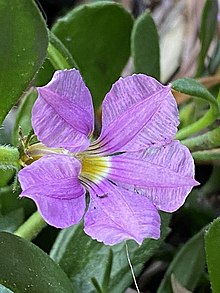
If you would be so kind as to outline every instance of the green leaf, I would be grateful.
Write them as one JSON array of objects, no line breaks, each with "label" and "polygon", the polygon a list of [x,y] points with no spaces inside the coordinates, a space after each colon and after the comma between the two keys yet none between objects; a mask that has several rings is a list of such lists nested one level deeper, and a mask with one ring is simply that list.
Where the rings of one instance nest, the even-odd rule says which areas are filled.
[{"label": "green leaf", "polygon": [[218,104],[216,99],[204,86],[194,79],[188,78],[180,78],[182,79],[178,79],[173,82],[172,83],[172,88],[178,92],[180,92],[191,96],[198,97],[202,99],[207,102],[208,102],[216,108],[216,111],[219,111]]},{"label": "green leaf", "polygon": [[0,232],[0,264],[1,262],[0,271],[0,283],[14,292],[33,292],[64,293],[73,292],[70,281],[60,267],[51,260],[49,256],[36,246],[34,244],[14,235],[4,232]]},{"label": "green leaf", "polygon": [[188,290],[183,287],[182,286],[178,281],[172,273],[171,277],[171,281],[173,293],[192,293],[192,292]]},{"label": "green leaf", "polygon": [[11,186],[7,186],[5,187],[1,187],[0,190],[0,213],[4,215],[12,211],[17,209],[17,208],[21,207],[21,201],[18,200],[18,198],[20,191],[18,192],[13,193],[12,188]]},{"label": "green leaf", "polygon": [[11,180],[15,173],[15,171],[13,170],[0,170],[0,188],[6,186]]},{"label": "green leaf", "polygon": [[[125,245],[123,243],[113,246],[106,246],[103,244],[93,240],[83,232],[83,228],[81,224],[62,230],[54,244],[53,248],[51,252],[51,257],[57,262],[70,278],[77,292],[83,292],[90,293],[94,292],[94,286],[91,279],[96,280],[100,286],[100,284],[106,285],[106,267],[108,272],[110,250],[112,250],[112,264],[110,276],[110,282],[108,286],[109,292],[113,293],[124,292],[132,282],[132,277],[126,254]],[[151,257],[162,242],[169,231],[168,226],[169,218],[169,214],[162,214],[162,234],[160,240],[146,239],[140,247],[133,241],[127,241],[131,261],[137,276],[143,268],[145,262]],[[105,283],[103,281],[105,277]]]},{"label": "green leaf", "polygon": [[8,232],[12,232],[16,231],[19,226],[23,223],[24,219],[24,212],[23,208],[19,208],[5,215],[2,215],[0,212],[0,230],[3,231]]},{"label": "green leaf", "polygon": [[205,241],[206,255],[209,274],[211,283],[212,291],[214,293],[219,293],[220,291],[220,217],[212,222],[205,234]]},{"label": "green leaf", "polygon": [[172,88],[178,92],[179,92],[196,97],[198,97],[207,102],[210,104],[210,109],[205,114],[205,115],[195,122],[179,130],[176,136],[177,139],[183,139],[191,135],[204,129],[213,123],[219,115],[220,110],[219,107],[217,100],[205,87],[195,80],[193,79],[187,78],[183,78],[177,80],[172,83]]},{"label": "green leaf", "polygon": [[42,86],[46,84],[50,81],[55,70],[60,70],[74,68],[78,68],[78,67],[75,61],[69,51],[59,39],[50,31],[48,31],[49,35],[49,44],[47,52],[48,52],[47,57],[44,62],[43,65],[37,75],[36,81],[36,85],[38,86]]},{"label": "green leaf", "polygon": [[37,75],[36,74],[35,86],[43,86],[47,84],[51,79],[55,70],[53,66],[49,60],[49,59],[48,55],[44,62]]},{"label": "green leaf", "polygon": [[21,190],[13,191],[12,186],[5,186],[7,187],[0,188],[0,212],[2,215],[6,215],[10,213],[11,211],[15,211],[20,208],[22,208],[23,209],[25,213],[25,217],[29,216],[34,210],[36,208],[35,205],[31,199],[25,198],[19,199],[19,195],[21,192]]},{"label": "green leaf", "polygon": [[1,66],[0,77],[0,102],[1,106],[0,111],[0,124],[3,122],[4,118],[14,104],[23,93],[25,89],[29,86],[36,73],[42,64],[46,54],[48,39],[45,23],[34,1],[30,0],[12,0],[9,5],[8,1],[0,1],[0,38],[1,42],[0,51],[0,62]]},{"label": "green leaf", "polygon": [[210,57],[209,67],[209,71],[210,75],[214,75],[218,68],[220,63],[220,44],[219,41],[216,45],[216,47],[213,53],[211,59]]},{"label": "green leaf", "polygon": [[218,1],[216,0],[206,0],[206,1],[205,5],[203,9],[201,26],[200,31],[200,35],[201,47],[198,60],[197,71],[196,76],[200,76],[203,72],[204,68],[204,64],[205,58],[211,42],[215,34],[217,23],[218,5]]},{"label": "green leaf", "polygon": [[65,46],[63,44],[53,33],[49,31],[49,40],[50,40],[48,48],[48,54],[49,60],[55,69],[59,70],[60,69],[70,69],[74,67],[77,68],[76,62],[74,61],[72,56]]},{"label": "green leaf", "polygon": [[100,105],[104,96],[111,86],[118,78],[127,61],[130,54],[130,36],[133,21],[130,14],[121,6],[115,3],[109,2],[102,2],[79,6],[64,17],[58,20],[52,30],[57,37],[62,41],[74,58],[83,77],[92,94],[96,108]]},{"label": "green leaf", "polygon": [[13,144],[16,145],[18,144],[19,134],[18,136],[19,129],[19,125],[22,129],[22,131],[24,135],[26,135],[31,131],[32,127],[31,122],[32,108],[36,100],[37,96],[37,91],[33,88],[31,88],[26,94],[23,98],[23,99],[18,109],[16,119],[14,126],[13,133]]},{"label": "green leaf", "polygon": [[203,229],[189,240],[178,252],[173,260],[170,264],[166,272],[163,280],[161,283],[157,293],[172,293],[171,280],[171,276],[173,273],[175,277],[181,285],[189,290],[194,290],[198,282],[200,277],[205,270],[205,261],[204,238],[204,229]]},{"label": "green leaf", "polygon": [[152,17],[150,13],[146,12],[139,17],[135,22],[132,32],[131,41],[131,48],[134,64],[136,74],[137,73],[144,73],[154,77],[160,80],[160,59],[159,38],[156,26]]}]

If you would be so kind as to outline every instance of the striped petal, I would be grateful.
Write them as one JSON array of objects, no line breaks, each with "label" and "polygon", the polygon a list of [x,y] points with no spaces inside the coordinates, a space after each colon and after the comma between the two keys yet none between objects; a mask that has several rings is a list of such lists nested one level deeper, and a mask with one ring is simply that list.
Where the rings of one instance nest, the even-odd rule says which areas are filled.
[{"label": "striped petal", "polygon": [[102,131],[99,139],[92,145],[91,150],[106,154],[123,151],[133,151],[145,148],[154,145],[159,146],[169,143],[174,137],[176,133],[178,122],[178,113],[176,103],[171,91],[170,86],[164,86],[153,78],[142,74],[138,74],[124,78],[120,78],[113,86],[109,93],[107,94],[103,103],[102,120]]},{"label": "striped petal", "polygon": [[21,184],[22,192],[20,196],[30,198],[34,200],[42,216],[46,222],[53,226],[60,228],[64,228],[72,225],[78,223],[81,219],[84,213],[86,205],[85,200],[85,191],[78,180],[78,176],[81,169],[81,165],[75,158],[64,155],[51,155],[49,156],[45,156],[26,167],[19,172],[19,180]]},{"label": "striped petal", "polygon": [[198,183],[194,178],[194,163],[191,155],[188,149],[177,141],[175,141],[165,147],[151,148],[145,151],[130,153],[111,157],[111,167],[108,176],[108,178],[120,186],[135,192],[138,194],[145,195],[158,209],[169,212],[173,212],[183,205],[186,198],[193,186],[198,185]]},{"label": "striped petal", "polygon": [[85,150],[89,145],[89,141],[88,137],[93,131],[94,118],[92,100],[90,93],[83,81],[79,71],[74,69],[72,70],[57,71],[50,82],[46,86],[38,88],[39,95],[32,112],[32,122],[33,128],[39,139],[42,143],[49,147],[62,147],[74,152]]},{"label": "striped petal", "polygon": [[160,217],[156,209],[153,205],[147,198],[126,190],[120,188],[106,181],[98,186],[93,186],[90,189],[90,203],[89,208],[84,218],[85,226],[85,232],[93,238],[108,245],[113,245],[127,239],[132,239],[141,244],[145,237],[158,239],[160,235]]}]

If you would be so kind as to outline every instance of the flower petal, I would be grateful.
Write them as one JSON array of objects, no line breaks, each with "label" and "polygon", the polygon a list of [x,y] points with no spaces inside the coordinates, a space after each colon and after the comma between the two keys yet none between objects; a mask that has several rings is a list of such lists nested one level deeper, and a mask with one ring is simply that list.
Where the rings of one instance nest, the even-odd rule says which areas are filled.
[{"label": "flower petal", "polygon": [[96,143],[101,147],[102,153],[110,153],[122,151],[133,151],[145,148],[149,146],[155,145],[159,146],[170,142],[174,137],[176,133],[178,123],[178,112],[175,100],[171,92],[170,86],[164,86],[153,78],[142,74],[138,74],[124,78],[120,78],[113,86],[109,93],[107,94],[103,103],[102,118],[102,131],[100,137]]},{"label": "flower petal", "polygon": [[32,112],[32,122],[33,128],[39,139],[44,144],[49,147],[62,147],[74,151],[85,150],[89,145],[88,137],[93,131],[94,117],[92,99],[89,91],[82,79],[80,72],[74,69],[72,70],[57,71],[50,82],[46,86],[38,88],[39,95],[37,100],[34,105]]},{"label": "flower petal", "polygon": [[85,200],[85,190],[81,185],[78,178],[81,168],[81,164],[75,158],[64,155],[52,155],[43,157],[20,171],[18,175],[22,190],[21,197],[25,196],[34,200],[43,218],[51,225],[60,228],[64,228],[72,225],[78,223],[81,219],[84,213],[86,205]]},{"label": "flower petal", "polygon": [[137,193],[147,196],[150,200],[158,209],[169,212],[173,212],[183,205],[186,198],[193,186],[198,185],[198,183],[194,178],[194,163],[191,155],[188,149],[177,141],[175,141],[170,144],[163,147],[151,148],[145,151],[130,153],[111,157],[111,167],[108,176],[109,179],[123,187],[136,192]]},{"label": "flower petal", "polygon": [[85,232],[93,238],[108,245],[114,245],[126,239],[134,239],[137,243],[141,244],[144,239],[148,237],[151,238],[158,239],[160,235],[160,217],[156,209],[153,205],[147,198],[126,190],[124,190],[106,181],[98,186],[92,186],[90,193],[91,198],[89,208],[84,218],[85,224]]}]

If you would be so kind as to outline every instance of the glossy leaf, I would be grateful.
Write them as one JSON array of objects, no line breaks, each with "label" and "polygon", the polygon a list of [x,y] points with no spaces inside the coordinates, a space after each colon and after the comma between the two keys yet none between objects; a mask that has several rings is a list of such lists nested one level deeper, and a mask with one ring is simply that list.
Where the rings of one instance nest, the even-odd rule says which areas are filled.
[{"label": "glossy leaf", "polygon": [[67,277],[60,267],[51,260],[49,256],[32,243],[14,235],[4,232],[0,232],[0,264],[1,262],[0,271],[0,283],[15,292],[34,292],[62,293],[74,292],[71,286],[71,284]]},{"label": "glossy leaf", "polygon": [[132,19],[130,14],[121,6],[115,3],[109,2],[99,2],[80,6],[72,11],[62,18],[57,21],[52,30],[55,35],[62,41],[74,58],[83,77],[93,96],[95,107],[99,106],[101,103],[105,94],[110,88],[113,82],[117,80],[128,59],[130,52],[130,37],[132,25]]},{"label": "glossy leaf", "polygon": [[13,114],[11,111],[11,115],[7,115],[3,122],[3,123],[0,127],[0,144],[2,145],[6,144],[10,144],[11,142],[11,128],[13,121],[13,117],[12,119]]},{"label": "glossy leaf", "polygon": [[53,66],[55,70],[64,69],[78,68],[75,61],[74,61],[72,56],[65,46],[63,44],[53,33],[49,31],[49,39],[48,54],[49,60]]},{"label": "glossy leaf", "polygon": [[0,187],[0,213],[4,215],[5,214],[7,214],[14,210],[15,210],[20,207],[22,207],[21,203],[22,202],[18,200],[18,198],[20,191],[16,192],[13,193],[12,188],[11,186],[7,186],[5,187]]},{"label": "glossy leaf", "polygon": [[171,280],[171,275],[173,274],[180,284],[185,288],[189,290],[194,290],[198,282],[200,277],[205,270],[205,262],[204,237],[204,229],[203,229],[186,243],[179,251],[174,258],[170,264],[166,272],[163,280],[157,292],[158,293],[172,293]]},{"label": "glossy leaf", "polygon": [[31,88],[26,94],[23,99],[21,104],[19,106],[13,131],[13,144],[16,145],[18,144],[19,138],[19,127],[21,127],[24,135],[28,135],[32,128],[31,122],[32,108],[37,97],[37,91],[33,88]]},{"label": "glossy leaf", "polygon": [[51,79],[55,71],[54,67],[53,66],[49,60],[49,59],[48,55],[44,62],[37,75],[36,74],[35,86],[43,86],[47,84]]},{"label": "glossy leaf", "polygon": [[214,75],[218,68],[220,63],[220,44],[219,41],[216,45],[216,47],[212,56],[209,63],[209,69],[208,67],[210,74],[210,75]]},{"label": "glossy leaf", "polygon": [[0,170],[0,188],[6,186],[12,179],[14,175],[15,171],[13,170]]},{"label": "glossy leaf", "polygon": [[14,0],[9,2],[5,1],[0,1],[0,37],[1,41],[0,52],[0,62],[1,66],[0,77],[0,102],[1,106],[0,111],[0,124],[2,123],[4,118],[14,104],[23,93],[25,89],[29,86],[34,76],[41,66],[46,55],[48,40],[45,23],[34,1],[30,0]]},{"label": "glossy leaf", "polygon": [[19,226],[23,223],[24,219],[24,212],[23,208],[20,208],[13,211],[12,211],[5,215],[2,215],[0,212],[0,231],[11,232],[12,232],[16,231]]},{"label": "glossy leaf", "polygon": [[[106,275],[105,278],[105,282],[103,282],[104,276],[106,273],[106,266],[108,269],[108,263],[110,251],[112,248],[113,260],[110,275],[110,282],[108,288],[109,292],[114,293],[123,292],[132,282],[132,276],[126,255],[125,244],[123,243],[113,246],[106,246],[103,244],[93,240],[83,232],[82,224],[71,227],[60,232],[51,252],[51,257],[57,262],[70,278],[77,292],[83,292],[90,293],[94,292],[94,286],[91,279],[95,278],[99,285],[106,284]],[[163,214],[162,229],[162,235],[159,241],[150,239],[146,239],[140,247],[133,241],[127,241],[131,261],[137,276],[143,268],[145,262],[150,258],[161,243],[169,231],[168,227],[169,215],[167,214]]]},{"label": "glossy leaf", "polygon": [[19,189],[15,191],[14,192],[12,186],[8,186],[0,188],[0,213],[3,215],[11,214],[9,213],[21,208],[24,210],[25,216],[26,217],[28,216],[34,211],[35,207],[34,202],[29,199],[25,198],[21,200],[20,198],[19,200],[19,195],[21,191]]},{"label": "glossy leaf", "polygon": [[75,61],[69,51],[59,39],[50,31],[48,31],[49,35],[49,42],[47,58],[46,57],[45,61],[42,66],[37,75],[35,85],[38,86],[43,86],[48,83],[51,79],[53,75],[55,70],[69,69],[74,68],[78,68],[78,67]]},{"label": "glossy leaf", "polygon": [[139,17],[135,22],[132,32],[131,43],[131,48],[134,64],[136,74],[137,73],[144,73],[151,76],[156,77],[159,81],[160,77],[160,59],[159,38],[156,26],[152,17],[150,13],[146,12]]},{"label": "glossy leaf", "polygon": [[203,9],[201,26],[200,31],[200,35],[201,47],[198,59],[197,71],[196,75],[199,76],[201,75],[204,69],[204,64],[205,58],[211,42],[214,36],[216,29],[217,23],[218,5],[218,1],[216,0],[206,0],[206,1],[205,5]]},{"label": "glossy leaf", "polygon": [[180,78],[182,79],[178,79],[173,82],[172,83],[172,89],[176,90],[175,91],[183,93],[191,96],[198,97],[209,103],[215,107],[218,112],[218,104],[216,99],[215,98],[204,86],[194,79],[188,78]]},{"label": "glossy leaf", "polygon": [[206,255],[209,274],[211,283],[212,291],[214,293],[219,293],[220,291],[220,218],[215,219],[210,225],[208,229],[205,234],[205,239]]},{"label": "glossy leaf", "polygon": [[219,115],[219,111],[220,112],[218,103],[214,96],[202,85],[200,83],[193,79],[187,78],[183,78],[177,80],[172,83],[172,88],[178,92],[193,96],[198,97],[204,100],[210,104],[210,109],[199,119],[193,123],[179,130],[176,136],[177,139],[183,139],[188,137],[193,134],[198,132],[204,129],[213,123]]},{"label": "glossy leaf", "polygon": [[192,292],[188,290],[183,287],[182,286],[176,279],[174,275],[172,273],[171,277],[171,281],[173,293],[192,293]]}]

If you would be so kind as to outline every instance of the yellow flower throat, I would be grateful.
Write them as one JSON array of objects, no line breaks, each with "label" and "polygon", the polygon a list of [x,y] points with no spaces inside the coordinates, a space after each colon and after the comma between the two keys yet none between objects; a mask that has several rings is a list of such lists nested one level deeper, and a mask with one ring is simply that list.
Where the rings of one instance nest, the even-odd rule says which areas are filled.
[{"label": "yellow flower throat", "polygon": [[80,162],[81,160],[82,168],[80,176],[86,178],[90,180],[90,181],[97,182],[101,181],[104,178],[102,177],[106,177],[109,172],[110,168],[110,162],[109,157],[101,157],[85,156],[80,157],[82,158],[79,157]]}]

